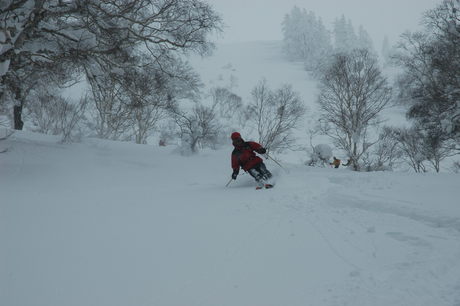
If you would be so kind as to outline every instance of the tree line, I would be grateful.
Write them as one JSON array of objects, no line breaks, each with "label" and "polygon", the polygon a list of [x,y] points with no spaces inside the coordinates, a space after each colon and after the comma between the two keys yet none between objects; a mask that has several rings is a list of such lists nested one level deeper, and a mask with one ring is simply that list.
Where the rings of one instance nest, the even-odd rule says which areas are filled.
[{"label": "tree line", "polygon": [[289,60],[300,61],[304,63],[306,70],[313,71],[320,68],[322,63],[335,53],[348,52],[354,49],[366,49],[370,51],[374,51],[373,42],[369,35],[363,26],[359,26],[356,32],[352,22],[343,15],[339,18],[336,18],[333,24],[333,29],[329,30],[324,24],[321,18],[316,16],[314,12],[294,6],[290,13],[286,14],[282,22],[283,42],[284,51]]},{"label": "tree line", "polygon": [[[250,130],[271,153],[293,148],[297,145],[293,132],[304,119],[306,109],[300,96],[289,84],[273,89],[264,79],[253,87],[251,101],[246,104],[232,90],[233,84],[212,88],[207,92],[202,92],[203,84],[184,56],[190,53],[206,54],[212,51],[213,45],[209,38],[211,33],[221,31],[222,19],[204,0],[74,0],[70,1],[48,0],[8,0],[0,2],[0,114],[17,129],[23,129],[24,119],[36,131],[60,135],[63,141],[71,141],[80,135],[145,143],[154,131],[158,133],[161,145],[179,139],[184,151],[195,152],[204,146],[214,147],[228,138],[229,130]],[[460,7],[459,0],[445,0],[423,16],[424,26],[419,32],[405,33],[391,56],[391,62],[403,71],[396,84],[391,85],[383,73],[371,40],[362,26],[356,32],[351,22],[343,16],[335,20],[332,34],[314,13],[294,7],[283,21],[284,49],[289,59],[303,62],[306,69],[312,72],[319,84],[317,125],[310,134],[320,133],[329,136],[335,146],[346,154],[353,170],[379,170],[391,168],[404,161],[417,172],[427,171],[430,166],[439,172],[442,159],[459,153],[460,97]],[[384,126],[379,115],[391,102],[406,106],[410,127],[404,128]],[[88,93],[76,101],[62,96],[62,90],[82,80],[89,86]],[[387,41],[384,54],[389,54]]]},{"label": "tree line", "polygon": [[[158,132],[161,145],[178,139],[184,152],[194,152],[206,146],[214,147],[228,137],[228,131],[247,127],[256,130],[261,140],[274,151],[291,146],[294,140],[291,133],[303,113],[300,96],[288,85],[272,90],[264,79],[252,90],[253,102],[245,105],[240,97],[232,92],[232,86],[214,87],[203,94],[201,79],[185,59],[189,53],[209,54],[214,47],[209,37],[212,32],[221,32],[222,18],[203,0],[83,0],[62,1],[58,0],[8,0],[0,2],[0,112],[0,121],[11,122],[15,130],[22,130],[26,121],[27,128],[38,132],[61,135],[63,142],[73,141],[82,135],[107,139],[131,141],[143,144],[154,131]],[[61,94],[63,90],[83,81],[88,87],[87,94],[74,100]]]},{"label": "tree line", "polygon": [[[189,53],[206,54],[214,48],[209,38],[210,34],[221,31],[222,19],[205,1],[197,0],[24,0],[0,1],[0,113],[6,114],[4,120],[13,122],[14,129],[23,129],[25,117],[33,122],[33,126],[38,130],[44,132],[62,133],[65,125],[64,141],[72,137],[71,131],[81,126],[81,122],[86,120],[86,125],[96,136],[111,139],[133,139],[139,143],[145,143],[148,133],[167,112],[173,109],[178,112],[178,101],[185,96],[192,96],[199,91],[199,78],[182,56]],[[72,85],[83,79],[88,83],[90,88],[88,95],[75,102],[62,97],[61,90]]]},{"label": "tree line", "polygon": [[[430,165],[436,172],[440,172],[440,164],[443,159],[460,154],[460,0],[445,0],[440,4],[423,15],[423,29],[414,33],[404,33],[392,54],[388,55],[388,40],[384,46],[384,50],[392,65],[399,67],[402,72],[393,86],[384,75],[376,53],[373,49],[371,40],[362,26],[356,36],[351,23],[344,18],[336,19],[333,32],[335,43],[331,43],[330,34],[314,14],[295,7],[285,18],[283,24],[285,52],[290,59],[304,61],[306,69],[312,71],[319,83],[319,93],[317,101],[320,111],[317,127],[311,132],[329,136],[336,147],[347,155],[353,170],[380,170],[392,168],[402,160],[416,172],[425,172]],[[411,126],[405,128],[384,126],[379,114],[391,103],[402,105],[407,109],[406,116]],[[313,150],[312,160],[320,161],[317,155],[323,150]]]}]

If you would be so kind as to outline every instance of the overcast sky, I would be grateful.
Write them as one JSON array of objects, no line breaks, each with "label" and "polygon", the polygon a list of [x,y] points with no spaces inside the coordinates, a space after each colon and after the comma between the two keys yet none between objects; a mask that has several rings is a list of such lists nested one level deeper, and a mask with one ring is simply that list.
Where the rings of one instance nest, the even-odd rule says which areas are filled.
[{"label": "overcast sky", "polygon": [[217,42],[234,42],[264,40],[282,40],[281,23],[284,17],[295,6],[313,11],[322,18],[325,25],[331,30],[334,19],[344,14],[346,18],[351,19],[356,30],[362,24],[373,39],[376,49],[380,48],[384,35],[388,35],[391,44],[395,43],[401,33],[407,30],[417,30],[423,12],[436,6],[442,0],[307,0],[207,0],[222,16],[226,25],[223,36]]}]

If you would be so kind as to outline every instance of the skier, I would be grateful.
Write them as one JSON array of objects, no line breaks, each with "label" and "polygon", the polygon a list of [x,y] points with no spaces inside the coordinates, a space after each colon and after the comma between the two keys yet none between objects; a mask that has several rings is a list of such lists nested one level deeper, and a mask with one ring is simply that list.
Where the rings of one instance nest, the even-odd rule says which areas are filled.
[{"label": "skier", "polygon": [[236,179],[239,172],[240,166],[245,171],[246,171],[255,179],[258,184],[256,188],[257,189],[274,187],[272,184],[267,183],[267,180],[271,178],[272,174],[267,169],[261,158],[254,153],[254,151],[260,154],[266,153],[266,149],[264,148],[258,143],[250,141],[246,142],[242,139],[240,133],[236,132],[230,134],[234,148],[231,157],[231,164],[233,169],[232,178],[234,180]]}]

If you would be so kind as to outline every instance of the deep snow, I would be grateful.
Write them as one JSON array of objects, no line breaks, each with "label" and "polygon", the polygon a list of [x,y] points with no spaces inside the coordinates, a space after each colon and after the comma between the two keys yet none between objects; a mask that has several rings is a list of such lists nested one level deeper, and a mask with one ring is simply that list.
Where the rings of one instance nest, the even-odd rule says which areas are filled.
[{"label": "deep snow", "polygon": [[460,207],[458,203],[460,176],[452,174],[423,174],[388,172],[358,173],[341,168],[313,168],[281,161],[290,173],[285,172],[270,161],[265,161],[277,178],[276,188],[257,191],[250,175],[240,175],[228,188],[224,187],[230,177],[230,144],[216,151],[205,151],[195,156],[185,157],[176,154],[173,147],[156,147],[87,139],[80,144],[60,145],[55,137],[23,132],[17,132],[2,144],[9,146],[9,151],[0,155],[0,305],[11,306],[109,306],[144,305],[231,306],[304,305],[403,306],[460,306]]},{"label": "deep snow", "polygon": [[[342,167],[338,169],[305,167],[304,162],[308,158],[303,150],[281,155],[281,164],[289,170],[289,175],[270,160],[265,161],[277,180],[275,189],[256,191],[253,179],[245,173],[225,188],[231,174],[230,161],[231,145],[187,157],[179,155],[174,147],[146,146],[84,138],[81,144],[61,145],[58,138],[26,132],[17,132],[6,141],[0,141],[0,149],[8,147],[9,151],[0,154],[0,306],[169,306],[281,306],[330,306],[341,305],[364,306],[460,306],[460,207],[458,203],[459,175],[386,172],[356,173]],[[214,56],[206,59],[192,58],[192,64],[201,75],[207,87],[228,86],[248,103],[251,89],[264,77],[272,89],[287,83],[300,93],[309,109],[304,125],[297,132],[300,145],[309,146],[306,129],[315,116],[316,85],[299,63],[286,62],[281,55],[279,42],[253,42],[219,46]],[[383,116],[392,123],[402,123],[401,109],[391,108]],[[75,86],[72,95],[77,95],[85,86]]]}]

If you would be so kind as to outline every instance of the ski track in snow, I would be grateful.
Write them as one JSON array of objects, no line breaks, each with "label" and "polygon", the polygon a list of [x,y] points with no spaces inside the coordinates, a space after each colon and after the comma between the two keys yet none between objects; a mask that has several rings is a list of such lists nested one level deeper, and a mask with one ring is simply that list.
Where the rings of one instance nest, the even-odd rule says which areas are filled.
[{"label": "ski track in snow", "polygon": [[[0,191],[2,202],[0,208],[0,242],[8,251],[1,255],[0,287],[8,289],[0,293],[1,305],[138,305],[328,305],[396,305],[457,306],[460,301],[460,251],[459,210],[453,206],[458,178],[450,175],[424,176],[393,173],[356,173],[342,169],[321,169],[287,164],[289,175],[268,160],[267,165],[276,176],[276,187],[268,190],[255,190],[253,178],[243,173],[227,188],[223,187],[230,176],[229,150],[209,151],[188,158],[171,154],[170,150],[93,140],[74,145],[57,145],[52,138],[19,133],[7,141],[12,149],[1,156]],[[440,190],[427,188],[444,179]],[[432,197],[439,200],[434,206]]]},{"label": "ski track in snow", "polygon": [[[295,211],[301,221],[309,225],[311,233],[316,233],[333,254],[350,269],[345,289],[326,303],[342,305],[345,296],[347,301],[361,301],[363,306],[367,303],[365,297],[375,305],[433,305],[442,300],[448,305],[456,300],[445,296],[455,296],[460,284],[454,271],[459,271],[460,248],[458,242],[460,240],[459,219],[455,217],[437,216],[432,212],[417,208],[413,203],[401,201],[388,202],[384,197],[367,194],[353,195],[356,191],[345,193],[346,187],[339,184],[341,180],[334,177],[320,179],[316,177],[305,180],[304,176],[301,184],[290,186],[277,185],[276,192],[281,188],[285,191],[280,198],[272,197],[270,203],[283,203],[284,208]],[[377,235],[389,245],[380,246],[372,237]],[[446,287],[441,281],[446,277],[452,280],[452,286]],[[407,222],[418,229],[406,233]],[[438,261],[450,249],[445,262]],[[391,253],[386,248],[404,251]],[[286,187],[296,191],[291,196]],[[380,293],[381,291],[391,293],[387,296]],[[365,223],[375,218],[375,223]],[[333,189],[341,191],[332,193]],[[293,183],[298,181],[292,177]],[[403,224],[402,229],[397,223]],[[376,266],[379,270],[373,272]],[[426,292],[430,293],[427,299]]]}]

